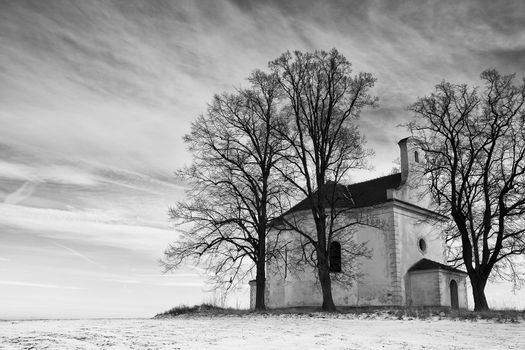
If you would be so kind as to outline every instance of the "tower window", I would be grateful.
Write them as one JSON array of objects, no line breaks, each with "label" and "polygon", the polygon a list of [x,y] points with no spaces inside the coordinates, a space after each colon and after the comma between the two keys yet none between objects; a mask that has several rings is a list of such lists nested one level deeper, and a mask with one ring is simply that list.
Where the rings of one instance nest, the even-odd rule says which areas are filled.
[{"label": "tower window", "polygon": [[335,241],[334,241],[330,244],[329,261],[329,268],[330,272],[341,272],[342,270],[341,257],[341,246],[339,242]]},{"label": "tower window", "polygon": [[417,151],[415,151],[414,154],[415,162],[419,163],[419,155]]}]

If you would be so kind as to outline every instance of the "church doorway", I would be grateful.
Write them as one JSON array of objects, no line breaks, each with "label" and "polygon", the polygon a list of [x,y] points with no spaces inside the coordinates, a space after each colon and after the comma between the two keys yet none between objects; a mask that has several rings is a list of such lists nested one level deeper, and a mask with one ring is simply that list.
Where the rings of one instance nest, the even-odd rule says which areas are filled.
[{"label": "church doorway", "polygon": [[458,288],[457,283],[455,280],[451,280],[450,285],[450,293],[451,307],[454,309],[458,309],[459,305],[458,300]]}]

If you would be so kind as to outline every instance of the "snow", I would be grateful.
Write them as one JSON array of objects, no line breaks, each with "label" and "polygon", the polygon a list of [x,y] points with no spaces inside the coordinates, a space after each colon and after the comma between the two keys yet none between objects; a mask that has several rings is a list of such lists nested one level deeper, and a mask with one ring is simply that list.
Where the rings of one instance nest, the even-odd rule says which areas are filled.
[{"label": "snow", "polygon": [[340,315],[311,314],[307,315],[267,315],[178,317],[169,319],[120,319],[5,321],[0,322],[0,349],[235,349],[396,349],[525,349],[525,325],[521,323],[498,323],[491,321],[456,321],[445,319],[417,320],[367,319],[354,316]]}]

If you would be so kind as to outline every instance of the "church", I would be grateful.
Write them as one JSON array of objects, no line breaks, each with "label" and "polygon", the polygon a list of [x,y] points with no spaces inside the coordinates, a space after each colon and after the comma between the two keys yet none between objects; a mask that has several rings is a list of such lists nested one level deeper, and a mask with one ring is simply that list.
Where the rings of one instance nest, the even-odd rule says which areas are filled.
[{"label": "church", "polygon": [[[432,208],[432,203],[428,196],[423,195],[416,171],[418,165],[424,158],[423,151],[419,148],[417,139],[409,137],[399,141],[401,172],[359,183],[344,186],[350,197],[344,204],[349,213],[364,213],[380,225],[357,224],[352,230],[352,240],[365,246],[369,252],[366,257],[360,257],[348,267],[339,255],[344,248],[345,240],[332,240],[331,273],[333,298],[336,306],[441,306],[455,308],[467,308],[467,294],[466,273],[445,264],[445,241],[435,220],[428,220],[439,216]],[[272,260],[266,266],[266,306],[270,308],[317,306],[322,305],[322,295],[315,268],[309,265],[291,269],[285,264]],[[304,200],[287,212],[301,218],[304,225],[315,227],[309,210]],[[356,278],[347,282],[337,280],[338,274],[345,273],[345,268],[357,269]],[[255,281],[250,281],[250,304],[253,309],[255,303]],[[297,243],[299,234],[290,233],[287,237],[291,244]]]}]

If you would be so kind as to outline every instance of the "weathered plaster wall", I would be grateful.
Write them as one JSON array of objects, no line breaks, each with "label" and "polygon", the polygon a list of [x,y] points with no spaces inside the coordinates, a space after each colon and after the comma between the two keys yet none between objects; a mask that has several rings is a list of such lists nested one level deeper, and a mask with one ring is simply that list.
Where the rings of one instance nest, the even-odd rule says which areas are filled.
[{"label": "weathered plaster wall", "polygon": [[408,274],[406,280],[407,296],[407,300],[406,304],[410,306],[437,306],[441,304],[440,281],[438,272],[434,270],[429,270],[427,271],[413,271]]},{"label": "weathered plaster wall", "polygon": [[[371,225],[361,225],[353,234],[354,243],[366,243],[371,252],[371,258],[362,258],[355,262],[359,266],[360,278],[349,283],[341,283],[337,281],[338,274],[332,272],[332,293],[336,305],[388,305],[395,304],[391,287],[392,278],[389,248],[391,244],[393,234],[393,205],[384,205],[379,207],[368,209],[366,213],[359,213],[368,219]],[[322,301],[322,294],[317,279],[317,270],[303,264],[299,269],[297,265],[285,267],[269,264],[268,269],[267,285],[268,307],[278,307],[320,305]],[[313,229],[314,225],[308,215],[302,215],[301,220],[302,226]],[[285,239],[297,243],[298,233],[281,236],[281,241]],[[345,239],[338,239],[343,246]],[[343,258],[343,272],[345,268],[345,262]]]},{"label": "weathered plaster wall", "polygon": [[362,243],[366,243],[371,252],[371,259],[360,259],[360,271],[362,275],[356,282],[357,287],[356,290],[355,303],[350,305],[390,305],[395,304],[395,300],[393,299],[391,261],[392,257],[389,251],[394,234],[394,224],[393,207],[389,203],[374,209],[368,215],[377,218],[379,226],[364,226],[360,227],[359,232],[356,236],[356,242]]},{"label": "weathered plaster wall", "polygon": [[[433,226],[432,222],[424,221],[426,217],[422,214],[410,208],[396,205],[394,211],[395,229],[397,233],[397,240],[395,246],[399,284],[399,293],[401,304],[406,304],[405,295],[406,297],[405,288],[408,269],[420,260],[424,258],[442,263],[444,262],[444,240],[438,228]],[[419,239],[424,239],[426,246],[426,250],[422,251],[419,246]]]},{"label": "weathered plaster wall", "polygon": [[456,273],[449,271],[440,270],[440,286],[439,286],[441,297],[441,306],[451,306],[451,301],[450,286],[451,280],[455,280],[458,286],[458,303],[459,308],[467,309],[468,307],[467,285],[466,278],[465,274]]},{"label": "weathered plaster wall", "polygon": [[[389,202],[379,207],[370,209],[366,215],[374,218],[376,227],[370,226],[361,226],[354,234],[354,241],[358,243],[365,242],[371,251],[371,258],[358,260],[361,277],[350,285],[341,285],[334,281],[332,291],[336,305],[404,305],[408,303],[406,286],[408,282],[407,270],[421,259],[425,258],[439,262],[444,262],[444,242],[437,228],[433,227],[430,222],[423,221],[425,214],[405,205],[394,202]],[[268,271],[267,285],[268,307],[279,307],[321,305],[322,297],[320,287],[317,282],[317,271],[309,266],[303,266],[301,270],[294,266],[288,266],[286,275],[283,271],[283,267],[269,266]],[[301,219],[302,224],[313,229],[314,225],[308,215],[304,215]],[[425,241],[427,247],[424,252],[420,250],[418,242],[422,237]],[[290,233],[286,239],[297,242],[297,234]],[[438,291],[440,286],[436,285]]]},{"label": "weathered plaster wall", "polygon": [[459,308],[468,308],[467,295],[466,275],[440,269],[432,269],[434,270],[414,271],[409,272],[406,279],[407,301],[407,305],[418,306],[442,306],[451,307],[451,297],[450,286],[451,280],[455,280],[458,286],[458,304]]},{"label": "weathered plaster wall", "polygon": [[254,280],[250,281],[249,280],[250,294],[250,309],[253,310],[255,309],[256,299],[256,281]]}]

